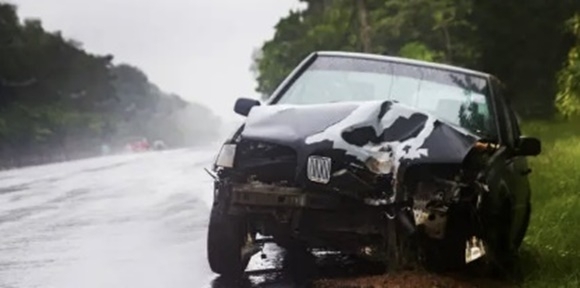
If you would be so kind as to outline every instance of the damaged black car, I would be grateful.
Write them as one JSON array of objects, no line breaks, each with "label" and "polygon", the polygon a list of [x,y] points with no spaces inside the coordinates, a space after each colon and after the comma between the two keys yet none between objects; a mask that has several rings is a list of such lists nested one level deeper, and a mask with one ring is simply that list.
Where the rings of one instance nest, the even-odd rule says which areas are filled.
[{"label": "damaged black car", "polygon": [[264,104],[252,99],[238,99],[234,108],[237,113],[248,117],[244,123],[222,147],[210,174],[214,177],[214,200],[209,223],[207,250],[211,270],[224,276],[239,276],[245,269],[251,256],[259,251],[265,237],[294,254],[313,249],[333,250],[383,261],[392,270],[418,263],[436,267],[458,267],[483,261],[498,266],[504,265],[515,254],[525,235],[531,212],[527,157],[540,154],[541,144],[538,139],[521,135],[518,122],[498,79],[488,74],[452,66],[378,55],[340,52],[314,52],[301,62]]}]

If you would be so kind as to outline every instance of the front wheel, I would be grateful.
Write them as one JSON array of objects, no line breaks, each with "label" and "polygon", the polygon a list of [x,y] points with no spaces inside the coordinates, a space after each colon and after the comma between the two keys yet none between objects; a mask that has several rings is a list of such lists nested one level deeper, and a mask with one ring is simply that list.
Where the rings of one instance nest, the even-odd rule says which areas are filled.
[{"label": "front wheel", "polygon": [[220,211],[221,205],[217,204],[212,209],[209,224],[207,238],[207,254],[210,267],[212,271],[226,278],[238,278],[242,276],[251,256],[246,253],[245,248],[249,240],[246,224],[242,217],[229,215]]},{"label": "front wheel", "polygon": [[510,275],[512,271],[515,258],[516,249],[510,236],[513,228],[512,213],[512,204],[505,199],[501,205],[500,214],[490,215],[490,220],[488,224],[488,229],[486,233],[485,242],[486,256],[482,259],[473,264],[473,268],[477,269],[479,275],[488,277],[504,279]]}]

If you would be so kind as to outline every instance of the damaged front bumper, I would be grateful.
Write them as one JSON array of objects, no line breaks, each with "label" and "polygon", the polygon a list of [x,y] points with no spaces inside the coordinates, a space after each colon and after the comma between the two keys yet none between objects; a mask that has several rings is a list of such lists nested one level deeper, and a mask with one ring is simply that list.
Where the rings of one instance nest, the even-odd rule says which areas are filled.
[{"label": "damaged front bumper", "polygon": [[327,195],[311,191],[306,191],[300,188],[292,187],[285,187],[257,182],[242,184],[235,184],[231,189],[231,204],[234,205],[272,207],[299,208],[316,209],[339,209],[340,199],[335,196]]},{"label": "damaged front bumper", "polygon": [[[356,194],[356,186],[332,189],[329,185],[301,186],[282,183],[267,183],[249,178],[237,171],[227,168],[228,172],[216,174],[216,192],[227,194],[228,213],[248,217],[261,235],[275,235],[274,239],[287,238],[298,239],[316,247],[335,247],[342,251],[368,254],[369,249],[380,254],[366,255],[374,258],[385,259],[384,253],[402,248],[396,246],[399,240],[393,240],[392,235],[398,235],[397,239],[405,238],[426,237],[435,241],[445,241],[448,233],[447,223],[449,217],[466,218],[462,215],[450,215],[450,205],[465,205],[474,208],[466,215],[476,213],[480,194],[485,193],[484,186],[462,184],[455,181],[439,180],[426,184],[427,179],[411,177],[400,186],[401,194],[408,196],[406,201],[393,201],[383,198],[371,198]],[[466,234],[464,239],[470,239],[458,248],[465,252],[465,264],[482,257],[486,252],[476,227],[467,227],[456,231]],[[439,174],[443,169],[433,168],[423,171],[414,170],[408,171],[413,175],[432,175],[436,169]],[[385,256],[390,261],[394,261],[392,256]],[[418,180],[417,185],[407,185]],[[391,182],[383,179],[382,183]],[[341,177],[352,177],[345,174]],[[367,182],[367,185],[378,184]]]}]

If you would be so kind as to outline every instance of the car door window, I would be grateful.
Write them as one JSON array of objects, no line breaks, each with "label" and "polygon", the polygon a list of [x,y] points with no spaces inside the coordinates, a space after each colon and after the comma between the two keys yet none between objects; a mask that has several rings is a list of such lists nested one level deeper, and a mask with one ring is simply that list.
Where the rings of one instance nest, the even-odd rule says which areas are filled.
[{"label": "car door window", "polygon": [[515,113],[511,107],[510,102],[506,100],[506,108],[508,111],[508,113],[510,125],[512,129],[512,137],[516,143],[521,135],[521,133],[518,120]]},{"label": "car door window", "polygon": [[492,81],[493,85],[494,97],[496,98],[498,118],[500,119],[500,132],[502,136],[502,140],[510,147],[514,147],[515,142],[514,133],[515,135],[510,115],[510,109],[504,95],[503,90],[499,81]]}]

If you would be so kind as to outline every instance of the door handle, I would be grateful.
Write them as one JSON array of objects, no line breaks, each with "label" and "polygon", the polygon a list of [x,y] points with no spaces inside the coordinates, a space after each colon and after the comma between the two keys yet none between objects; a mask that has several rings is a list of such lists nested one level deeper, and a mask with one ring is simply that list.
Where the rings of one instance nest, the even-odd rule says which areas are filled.
[{"label": "door handle", "polygon": [[520,170],[521,175],[525,176],[530,174],[532,171],[533,170],[529,168],[521,171]]}]

